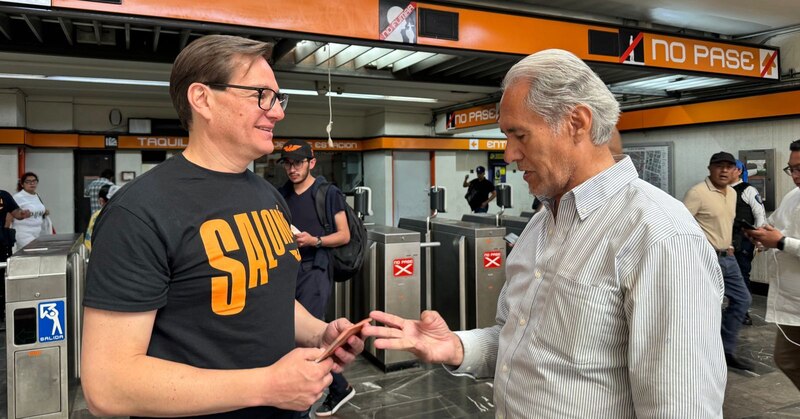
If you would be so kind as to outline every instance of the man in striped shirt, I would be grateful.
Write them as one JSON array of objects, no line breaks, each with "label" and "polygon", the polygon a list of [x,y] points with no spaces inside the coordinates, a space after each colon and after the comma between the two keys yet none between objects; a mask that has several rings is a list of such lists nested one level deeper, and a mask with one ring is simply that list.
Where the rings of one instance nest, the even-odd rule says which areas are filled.
[{"label": "man in striped shirt", "polygon": [[504,159],[517,164],[533,194],[543,200],[546,210],[539,211],[527,225],[507,262],[507,281],[498,300],[496,326],[452,333],[438,312],[425,311],[418,322],[379,312],[370,315],[389,327],[367,326],[363,333],[376,337],[375,348],[409,350],[424,361],[448,364],[454,373],[493,377],[497,418],[721,418],[726,374],[719,329],[723,286],[721,273],[711,246],[682,203],[640,179],[629,157],[623,156],[616,162],[607,146],[620,113],[616,100],[596,74],[573,54],[560,50],[542,50],[522,60],[509,71],[503,83],[499,124],[508,139]]}]

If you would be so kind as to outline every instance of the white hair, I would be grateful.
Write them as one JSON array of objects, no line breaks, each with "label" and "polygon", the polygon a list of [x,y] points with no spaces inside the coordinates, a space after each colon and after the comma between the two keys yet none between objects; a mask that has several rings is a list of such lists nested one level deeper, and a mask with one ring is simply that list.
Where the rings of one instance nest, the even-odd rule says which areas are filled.
[{"label": "white hair", "polygon": [[529,55],[513,66],[506,75],[502,84],[503,92],[517,82],[531,83],[525,102],[528,107],[542,117],[555,133],[560,131],[562,120],[579,105],[584,105],[591,110],[593,121],[590,135],[594,144],[598,145],[607,143],[611,138],[619,117],[619,104],[603,82],[586,63],[570,52],[558,49],[548,49]]}]

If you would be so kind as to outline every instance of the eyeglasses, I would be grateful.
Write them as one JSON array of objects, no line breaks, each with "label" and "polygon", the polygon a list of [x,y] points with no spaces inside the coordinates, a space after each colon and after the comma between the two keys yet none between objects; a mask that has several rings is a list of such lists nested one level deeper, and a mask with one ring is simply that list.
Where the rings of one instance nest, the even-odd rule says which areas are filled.
[{"label": "eyeglasses", "polygon": [[29,179],[22,182],[25,184],[38,184],[39,181],[35,179]]},{"label": "eyeglasses", "polygon": [[800,175],[800,166],[796,166],[794,167],[790,166],[786,166],[783,170],[787,175],[791,176],[796,175]]},{"label": "eyeglasses", "polygon": [[[274,106],[276,102],[280,103],[282,110],[286,109],[288,102],[288,94],[279,92],[266,87],[257,87],[237,85],[216,83],[203,83],[212,88],[223,90],[227,88],[232,88],[246,90],[250,90],[258,92],[258,104],[259,108],[265,111],[271,110]],[[268,107],[264,107],[264,103],[268,103]]]},{"label": "eyeglasses", "polygon": [[282,163],[285,169],[287,170],[291,168],[298,169],[302,167],[304,163],[308,161],[307,159],[302,159],[304,160],[296,161],[292,161],[286,160]]}]

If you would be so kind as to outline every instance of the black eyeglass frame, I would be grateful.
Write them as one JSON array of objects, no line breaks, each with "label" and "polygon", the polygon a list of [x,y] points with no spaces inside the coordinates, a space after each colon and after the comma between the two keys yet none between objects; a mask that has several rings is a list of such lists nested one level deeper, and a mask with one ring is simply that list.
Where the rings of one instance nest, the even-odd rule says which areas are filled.
[{"label": "black eyeglass frame", "polygon": [[793,168],[792,166],[788,165],[787,166],[783,168],[783,172],[790,176],[794,176],[793,175],[792,173],[795,171],[800,172],[800,167],[797,167]]},{"label": "black eyeglass frame", "polygon": [[[288,105],[288,101],[289,95],[285,93],[281,93],[270,88],[266,87],[259,87],[238,85],[219,83],[201,83],[213,88],[223,90],[227,88],[232,88],[246,90],[250,90],[258,92],[258,107],[264,111],[268,111],[272,109],[276,102],[280,103],[282,110],[285,111]],[[264,95],[264,91],[269,91],[273,93],[268,108],[264,108],[262,105],[262,100]]]}]

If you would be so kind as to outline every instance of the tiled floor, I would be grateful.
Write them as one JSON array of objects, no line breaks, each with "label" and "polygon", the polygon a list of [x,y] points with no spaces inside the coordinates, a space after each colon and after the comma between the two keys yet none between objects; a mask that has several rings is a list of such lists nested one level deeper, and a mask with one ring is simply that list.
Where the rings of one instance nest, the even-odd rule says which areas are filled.
[{"label": "tiled floor", "polygon": [[[366,360],[360,358],[348,371],[346,375],[357,391],[356,396],[333,417],[342,419],[369,418],[494,418],[491,380],[475,380],[452,376],[439,366],[423,366],[385,374]],[[725,409],[725,418],[800,418],[800,393],[782,373],[775,368],[772,357],[772,351],[776,327],[764,322],[766,299],[760,296],[754,296],[752,315],[755,325],[743,328],[741,335],[740,355],[756,363],[755,372],[729,370]],[[86,408],[78,383],[70,387],[70,418],[93,418]],[[6,383],[5,364],[3,361],[0,374],[0,387],[5,394]],[[0,417],[7,417],[6,397],[3,393],[0,402]],[[5,360],[5,347],[1,352]]]}]

